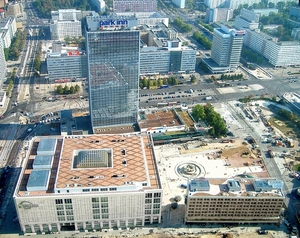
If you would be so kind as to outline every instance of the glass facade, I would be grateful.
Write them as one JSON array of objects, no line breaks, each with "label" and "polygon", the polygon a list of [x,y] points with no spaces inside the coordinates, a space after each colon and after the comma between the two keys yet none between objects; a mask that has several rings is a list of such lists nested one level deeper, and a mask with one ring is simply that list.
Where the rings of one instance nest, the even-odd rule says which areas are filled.
[{"label": "glass facade", "polygon": [[93,129],[111,126],[128,125],[137,122],[139,101],[138,99],[139,95],[139,73],[140,31],[125,30],[123,31],[109,31],[87,32],[86,36],[87,46],[88,68],[89,85],[90,111],[91,121]]}]

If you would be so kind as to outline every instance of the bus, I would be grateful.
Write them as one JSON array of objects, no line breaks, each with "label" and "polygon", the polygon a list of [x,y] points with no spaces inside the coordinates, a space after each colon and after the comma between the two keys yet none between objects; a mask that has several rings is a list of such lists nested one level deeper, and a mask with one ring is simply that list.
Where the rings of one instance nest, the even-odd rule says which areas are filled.
[{"label": "bus", "polygon": [[169,102],[168,104],[169,106],[173,106],[178,104],[178,102]]},{"label": "bus", "polygon": [[168,106],[168,103],[164,102],[161,102],[156,104],[158,105],[156,106],[161,107]]}]

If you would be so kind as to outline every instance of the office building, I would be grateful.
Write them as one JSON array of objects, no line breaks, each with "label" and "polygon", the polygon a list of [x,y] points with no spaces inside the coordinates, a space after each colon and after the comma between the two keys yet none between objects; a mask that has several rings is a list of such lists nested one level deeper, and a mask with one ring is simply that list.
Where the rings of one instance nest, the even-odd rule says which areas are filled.
[{"label": "office building", "polygon": [[[111,126],[116,126],[131,125],[137,122],[139,101],[138,96],[139,83],[140,51],[140,32],[136,30],[132,30],[127,27],[128,20],[115,19],[117,20],[103,20],[99,23],[101,31],[86,31],[86,44],[88,63],[89,95],[89,105],[91,121],[93,130]],[[88,21],[87,29],[93,28]]]},{"label": "office building", "polygon": [[205,17],[206,22],[210,23],[211,22],[225,22],[230,20],[233,16],[233,10],[228,8],[217,8],[209,9],[209,7],[206,11],[206,19]]},{"label": "office building", "polygon": [[278,13],[278,9],[276,8],[267,8],[263,9],[253,9],[252,11],[258,14],[259,14],[260,17],[265,16],[269,16],[271,12],[272,13],[276,14]]},{"label": "office building", "polygon": [[244,179],[239,178],[229,179],[210,179],[199,178],[190,180],[188,186],[186,210],[185,219],[186,223],[272,223],[280,223],[283,204],[285,198],[282,192],[283,181],[272,179]]},{"label": "office building", "polygon": [[4,46],[2,41],[0,39],[0,85],[2,85],[2,83],[3,83],[6,76],[6,62],[4,52]]},{"label": "office building", "polygon": [[80,21],[71,20],[71,21],[66,20],[64,21],[52,21],[50,24],[51,39],[54,40],[64,40],[66,36],[73,37],[77,37],[82,36],[81,23]]},{"label": "office building", "polygon": [[244,44],[250,48],[263,56],[269,60],[269,63],[276,67],[280,67],[294,65],[300,65],[300,57],[299,59],[300,52],[300,43],[297,41],[284,41],[278,42],[278,39],[267,34],[259,31],[259,29],[254,30],[246,29],[246,35],[244,40]]},{"label": "office building", "polygon": [[82,20],[82,12],[81,10],[71,9],[60,9],[56,11],[51,11],[51,20],[54,21],[78,21]]},{"label": "office building", "polygon": [[83,53],[76,50],[75,51],[71,51],[60,53],[63,51],[48,54],[46,59],[48,76],[50,81],[52,82],[56,80],[62,80],[62,81],[66,79],[75,80],[79,78],[87,78],[87,62],[86,55]]},{"label": "office building", "polygon": [[92,5],[94,6],[96,11],[102,13],[104,13],[106,9],[105,1],[103,0],[91,0],[91,5]]},{"label": "office building", "polygon": [[203,61],[207,66],[212,73],[219,73],[235,71],[239,65],[240,57],[243,43],[243,39],[245,34],[245,30],[237,30],[228,26],[221,25],[221,28],[215,28],[214,31],[213,41],[211,54],[211,58],[203,58]]},{"label": "office building", "polygon": [[177,7],[181,8],[185,8],[185,0],[172,0],[172,3],[176,5]]},{"label": "office building", "polygon": [[82,13],[80,10],[70,9],[61,9],[57,11],[51,11],[51,17],[50,28],[51,38],[54,40],[64,40],[65,36],[73,37],[77,37],[82,36],[81,21],[82,17]]},{"label": "office building", "polygon": [[12,2],[14,3],[9,3],[9,5],[7,7],[6,16],[12,16],[16,17],[22,14],[23,14],[23,7],[22,3],[18,2]]},{"label": "office building", "polygon": [[257,29],[259,25],[259,20],[260,14],[253,11],[252,10],[248,10],[243,8],[241,11],[240,15],[236,17],[235,23],[234,26],[238,29]]},{"label": "office building", "polygon": [[80,136],[33,137],[30,141],[28,153],[24,161],[14,194],[14,202],[21,229],[25,233],[48,232],[59,232],[63,230],[79,231],[81,230],[90,231],[103,229],[132,228],[154,223],[161,223],[162,189],[153,149],[151,138],[147,136],[135,135],[107,135],[103,136],[95,135]]},{"label": "office building", "polygon": [[16,21],[15,17],[11,16],[10,16],[0,20],[0,40],[1,40],[4,47],[5,48],[9,48],[11,44],[11,42],[17,30]]},{"label": "office building", "polygon": [[115,13],[124,13],[129,12],[133,13],[142,12],[150,12],[152,13],[157,12],[157,1],[155,0],[113,0],[113,8]]}]

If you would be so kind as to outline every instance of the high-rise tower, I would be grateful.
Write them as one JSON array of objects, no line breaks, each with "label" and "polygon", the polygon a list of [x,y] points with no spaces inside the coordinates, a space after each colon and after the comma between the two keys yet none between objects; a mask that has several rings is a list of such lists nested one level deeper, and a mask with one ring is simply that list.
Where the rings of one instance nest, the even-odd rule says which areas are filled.
[{"label": "high-rise tower", "polygon": [[0,84],[1,86],[6,75],[6,62],[4,52],[4,46],[2,40],[0,40]]},{"label": "high-rise tower", "polygon": [[[140,32],[136,30],[105,30],[101,31],[87,31],[86,35],[88,67],[89,89],[89,104],[92,127],[94,132],[98,128],[112,126],[131,125],[137,121],[138,114],[139,96],[138,92],[139,88],[139,63],[140,41]],[[119,21],[115,20],[113,26],[117,25]],[[108,23],[110,22],[101,22],[104,24]],[[121,23],[126,24],[126,21]]]},{"label": "high-rise tower", "polygon": [[238,30],[222,25],[221,28],[215,28],[214,31],[213,42],[212,46],[211,57],[219,66],[224,67],[229,67],[230,71],[238,67],[243,43],[243,39],[245,34],[245,30]]}]

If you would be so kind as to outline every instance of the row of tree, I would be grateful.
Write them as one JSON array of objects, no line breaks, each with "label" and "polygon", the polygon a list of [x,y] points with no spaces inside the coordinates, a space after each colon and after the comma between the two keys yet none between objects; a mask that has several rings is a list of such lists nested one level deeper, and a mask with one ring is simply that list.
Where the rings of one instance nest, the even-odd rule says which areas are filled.
[{"label": "row of tree", "polygon": [[195,106],[192,110],[192,115],[196,122],[197,121],[204,121],[207,125],[211,127],[208,132],[211,135],[218,138],[222,136],[226,136],[226,135],[228,131],[225,123],[220,114],[215,111],[213,106],[211,104],[207,103],[207,104],[203,106],[199,104]]},{"label": "row of tree", "polygon": [[226,80],[242,80],[244,76],[242,75],[244,74],[222,74],[220,78],[220,79],[225,81]]},{"label": "row of tree", "polygon": [[296,125],[300,130],[300,117],[297,116],[291,112],[283,109],[282,109],[278,111],[279,116],[280,116],[289,121],[293,123],[292,124]]},{"label": "row of tree", "polygon": [[201,20],[198,20],[198,23],[208,30],[208,31],[213,32],[214,32],[214,29],[211,25],[203,23]]},{"label": "row of tree", "polygon": [[205,48],[210,49],[211,49],[212,45],[212,43],[209,39],[198,32],[194,32],[193,34],[193,38],[199,43],[203,45]]},{"label": "row of tree", "polygon": [[192,29],[193,29],[191,25],[185,23],[178,17],[174,19],[173,24],[183,32],[186,33],[192,31]]},{"label": "row of tree", "polygon": [[34,60],[34,65],[35,71],[39,73],[41,70],[41,52],[42,54],[41,42],[40,44]]},{"label": "row of tree", "polygon": [[18,69],[14,68],[11,75],[9,80],[7,89],[6,94],[6,96],[10,96],[9,95],[12,90],[14,85],[14,81],[16,77],[16,72],[17,72],[16,70]]},{"label": "row of tree", "polygon": [[34,0],[33,5],[37,10],[40,16],[44,18],[50,18],[51,16],[51,11],[52,11],[60,9],[76,9],[85,11],[88,10],[92,10],[88,0],[46,0],[48,1],[40,0]]},{"label": "row of tree", "polygon": [[80,86],[78,85],[73,86],[69,87],[66,84],[64,87],[61,85],[57,86],[57,87],[55,91],[58,94],[74,94],[79,92],[80,90]]},{"label": "row of tree", "polygon": [[18,29],[11,43],[10,48],[4,48],[5,59],[6,61],[8,60],[17,61],[19,58],[20,54],[23,50],[25,45],[26,40],[26,36],[25,32]]},{"label": "row of tree", "polygon": [[243,44],[241,55],[245,60],[246,58],[246,63],[247,61],[252,62],[258,64],[262,64],[263,62],[263,58],[258,54],[249,48],[244,45]]},{"label": "row of tree", "polygon": [[[75,44],[79,45],[84,46],[85,44],[85,38],[82,36],[74,37],[66,36],[64,39],[65,43],[68,44]],[[83,48],[85,47],[81,47]]]},{"label": "row of tree", "polygon": [[162,86],[163,85],[178,85],[178,79],[175,77],[168,77],[170,78],[166,78],[162,79],[160,78],[156,80],[157,79],[149,79],[145,78],[141,80],[140,81],[139,85],[141,89],[146,88],[151,89],[153,87],[158,87],[158,88]]}]

